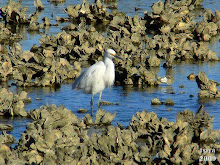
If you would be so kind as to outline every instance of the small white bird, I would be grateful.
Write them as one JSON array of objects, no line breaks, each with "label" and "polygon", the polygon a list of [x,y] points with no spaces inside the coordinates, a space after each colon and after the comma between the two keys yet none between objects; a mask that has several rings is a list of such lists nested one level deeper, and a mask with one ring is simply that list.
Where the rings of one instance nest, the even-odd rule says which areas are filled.
[{"label": "small white bird", "polygon": [[100,93],[99,97],[98,106],[99,108],[100,106],[102,92],[106,87],[110,87],[109,88],[114,84],[115,76],[115,71],[114,64],[112,60],[113,58],[117,58],[121,59],[121,58],[117,56],[115,51],[112,49],[107,49],[105,52],[104,56],[103,61],[100,61],[94,64],[88,68],[77,78],[73,84],[72,89],[77,89],[81,90],[86,93],[91,94],[92,94],[91,99],[91,115],[93,115],[93,96],[98,93]]}]

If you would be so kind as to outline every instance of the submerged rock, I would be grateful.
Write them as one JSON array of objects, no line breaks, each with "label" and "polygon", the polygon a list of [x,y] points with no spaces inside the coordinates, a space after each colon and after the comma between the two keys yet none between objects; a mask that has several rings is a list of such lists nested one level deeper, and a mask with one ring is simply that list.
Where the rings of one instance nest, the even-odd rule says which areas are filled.
[{"label": "submerged rock", "polygon": [[106,101],[102,101],[101,100],[100,105],[114,105],[114,103]]},{"label": "submerged rock", "polygon": [[80,113],[87,113],[89,111],[86,109],[78,109],[77,112]]},{"label": "submerged rock", "polygon": [[172,105],[170,106],[175,105],[174,101],[171,99],[166,99],[165,103],[163,104],[168,105]]},{"label": "submerged rock", "polygon": [[192,73],[186,77],[190,80],[194,80],[196,76]]},{"label": "submerged rock", "polygon": [[151,100],[151,105],[162,105],[162,102],[157,98],[155,98]]}]

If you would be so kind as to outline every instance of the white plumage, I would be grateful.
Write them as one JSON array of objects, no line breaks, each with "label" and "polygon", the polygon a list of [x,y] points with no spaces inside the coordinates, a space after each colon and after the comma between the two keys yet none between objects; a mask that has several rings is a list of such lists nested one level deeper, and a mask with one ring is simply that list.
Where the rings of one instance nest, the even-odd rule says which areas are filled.
[{"label": "white plumage", "polygon": [[72,87],[73,89],[77,89],[81,90],[86,93],[91,94],[92,94],[91,101],[91,111],[92,113],[93,103],[93,95],[100,93],[99,99],[98,106],[100,106],[102,91],[107,87],[111,87],[114,83],[115,77],[115,73],[114,64],[112,60],[112,58],[118,58],[120,57],[116,56],[116,52],[112,49],[107,49],[104,55],[103,61],[100,61],[94,64],[85,70],[75,81]]}]

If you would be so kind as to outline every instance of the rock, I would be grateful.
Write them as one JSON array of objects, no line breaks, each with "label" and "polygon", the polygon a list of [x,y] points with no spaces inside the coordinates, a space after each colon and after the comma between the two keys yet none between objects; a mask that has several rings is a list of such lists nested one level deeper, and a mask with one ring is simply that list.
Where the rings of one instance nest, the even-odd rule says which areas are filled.
[{"label": "rock", "polygon": [[81,23],[84,19],[87,22],[104,22],[109,20],[110,19],[108,11],[106,9],[99,0],[97,2],[91,5],[85,1],[83,1],[81,5],[72,6],[68,6],[64,11],[68,14],[68,16],[76,19],[80,21]]},{"label": "rock", "polygon": [[[16,86],[59,86],[64,80],[69,79],[73,79],[79,74],[81,70],[80,65],[77,65],[77,62],[74,63],[78,66],[74,70],[71,64],[65,59],[60,57],[58,58],[55,57],[55,52],[51,46],[46,49],[41,49],[35,48],[35,53],[28,51],[22,51],[20,44],[14,44],[11,49],[9,56],[11,57],[12,61],[12,65],[15,65],[12,73],[13,77],[16,81]],[[71,44],[72,41],[68,40],[71,36],[63,32],[62,32],[57,35],[60,44]],[[62,45],[57,49],[57,53],[67,53],[69,52],[67,48],[61,49]],[[49,38],[43,37],[40,42],[42,44],[51,42]],[[51,37],[51,40],[54,40],[56,38]],[[53,41],[52,46],[55,41]],[[63,34],[61,37],[61,33]]]},{"label": "rock", "polygon": [[21,92],[19,96],[20,101],[21,100],[25,100],[27,97],[27,92],[25,91],[21,91]]},{"label": "rock", "polygon": [[190,80],[194,80],[195,79],[195,75],[192,73],[188,76],[186,77]]},{"label": "rock", "polygon": [[155,3],[152,5],[152,10],[153,14],[157,15],[161,14],[161,11],[162,13],[164,9],[164,5],[163,2],[160,1]]},{"label": "rock", "polygon": [[28,115],[27,114],[25,110],[24,109],[24,101],[21,100],[17,102],[13,105],[13,111],[15,112],[13,112],[15,116],[20,116],[24,117]]},{"label": "rock", "polygon": [[0,140],[1,138],[0,142],[3,144],[9,144],[14,142],[15,140],[14,136],[11,135],[6,133],[6,131],[3,131],[1,135],[0,136]]},{"label": "rock", "polygon": [[30,22],[30,24],[28,28],[28,31],[39,31],[40,27],[36,22]]},{"label": "rock", "polygon": [[199,72],[199,73],[196,77],[196,81],[199,88],[200,88],[199,95],[200,98],[208,97],[209,98],[218,98],[219,96],[219,91],[216,86],[216,82],[212,80],[209,80],[206,74],[204,73],[206,72]]},{"label": "rock", "polygon": [[113,114],[112,114],[108,112],[104,114],[102,118],[101,123],[104,125],[110,125],[112,121],[115,117],[116,116],[116,112]]},{"label": "rock", "polygon": [[159,60],[156,56],[152,56],[146,61],[146,65],[152,67],[156,67],[160,66],[160,58]]},{"label": "rock", "polygon": [[1,17],[2,15],[6,23],[15,24],[21,24],[28,23],[27,16],[24,12],[27,10],[27,7],[22,8],[21,2],[8,1],[10,2],[5,6],[1,7]]},{"label": "rock", "polygon": [[13,130],[13,125],[9,124],[0,124],[0,130]]},{"label": "rock", "polygon": [[165,103],[163,104],[168,105],[172,105],[170,106],[175,105],[174,101],[170,99],[166,99]]},{"label": "rock", "polygon": [[69,24],[65,26],[62,28],[60,29],[62,30],[69,31],[73,30],[73,31],[77,30],[77,27],[75,25],[71,23],[72,24]]},{"label": "rock", "polygon": [[6,62],[0,62],[1,63],[0,70],[0,79],[3,81],[5,81],[9,78],[7,77],[11,75],[13,70],[12,65],[12,63],[10,62],[4,61]]},{"label": "rock", "polygon": [[44,7],[41,1],[42,0],[35,0],[34,2],[34,6],[35,6],[38,11],[39,9],[39,11],[44,9]]},{"label": "rock", "polygon": [[[16,33],[12,33],[8,28],[7,29],[1,21],[0,23],[0,46],[1,44],[0,48],[0,52],[3,53],[7,54],[8,52],[7,47],[6,47],[8,44],[16,41],[16,42],[21,40],[22,38],[22,36],[21,35]],[[2,14],[1,15],[2,17]],[[4,16],[3,17],[4,19]]]},{"label": "rock", "polygon": [[48,0],[48,2],[49,2],[62,3],[66,1],[67,0]]},{"label": "rock", "polygon": [[96,114],[95,120],[94,123],[96,124],[100,124],[100,120],[101,122],[103,115],[104,117],[105,111],[103,109],[99,109]]},{"label": "rock", "polygon": [[102,101],[101,100],[100,105],[113,105],[115,104],[107,101]]},{"label": "rock", "polygon": [[[106,162],[115,164],[119,162],[128,163],[161,162],[175,162],[194,163],[198,161],[199,155],[199,145],[210,145],[212,149],[217,149],[218,145],[211,145],[216,143],[220,136],[219,131],[212,129],[211,123],[213,120],[203,109],[202,105],[196,114],[188,110],[182,112],[178,112],[176,122],[170,122],[164,118],[158,118],[154,112],[147,113],[146,111],[138,112],[133,116],[128,128],[111,126],[107,126],[101,127],[105,124],[110,123],[114,114],[107,113],[103,110],[98,110],[95,121],[100,125],[92,128],[92,134],[87,132],[89,126],[93,125],[92,118],[88,113],[81,121],[70,111],[63,106],[47,105],[29,112],[29,116],[35,120],[27,124],[27,129],[22,135],[16,148],[11,151],[9,147],[5,146],[0,139],[0,161],[5,161],[10,162],[12,157],[18,162],[32,163],[53,163],[57,162],[62,163],[69,163],[69,161],[76,163],[89,163],[88,161],[94,162],[98,164],[102,164]],[[9,158],[7,155],[11,155]]]},{"label": "rock", "polygon": [[163,25],[160,29],[161,33],[164,34],[169,34],[171,30],[171,27],[168,25],[164,26]]},{"label": "rock", "polygon": [[196,81],[198,85],[199,88],[203,90],[204,88],[204,90],[209,89],[209,88],[211,84],[211,83],[206,74],[204,73],[206,72],[199,72],[198,76],[196,76]]},{"label": "rock", "polygon": [[12,92],[5,88],[1,88],[3,89],[0,89],[0,103],[1,111],[0,111],[3,115],[8,116],[23,116],[23,117],[27,116],[27,114],[24,109],[24,103],[26,99],[26,92],[21,92],[21,94],[20,95],[16,95],[12,93]]},{"label": "rock", "polygon": [[200,135],[200,139],[203,141],[210,142],[214,142],[220,139],[220,130],[215,130],[209,129],[211,130],[204,130]]},{"label": "rock", "polygon": [[209,23],[204,21],[203,22],[197,23],[197,26],[196,33],[200,40],[204,40],[205,42],[210,41],[211,37],[216,35],[217,33],[218,26],[213,22],[209,22]]},{"label": "rock", "polygon": [[105,110],[99,109],[96,114],[96,115],[95,119],[94,124],[100,125],[104,124],[102,125],[110,125],[112,121],[116,115],[116,111],[114,114],[112,114],[108,112],[103,111]]},{"label": "rock", "polygon": [[43,28],[45,26],[51,26],[50,19],[48,17],[45,17],[42,19],[44,22]]},{"label": "rock", "polygon": [[207,58],[211,61],[218,61],[219,59],[218,55],[217,57],[217,52],[216,52],[209,50],[208,55],[208,57]]},{"label": "rock", "polygon": [[78,109],[77,112],[80,113],[87,113],[89,111],[86,109]]},{"label": "rock", "polygon": [[93,122],[93,121],[92,117],[88,114],[86,114],[86,115],[83,119],[83,121],[87,126],[95,124]]},{"label": "rock", "polygon": [[162,102],[157,98],[155,98],[151,100],[151,105],[162,105]]},{"label": "rock", "polygon": [[9,155],[11,154],[11,149],[6,145],[2,143],[0,145],[0,154],[1,152],[0,157],[0,162],[1,164],[5,164],[5,158]]}]

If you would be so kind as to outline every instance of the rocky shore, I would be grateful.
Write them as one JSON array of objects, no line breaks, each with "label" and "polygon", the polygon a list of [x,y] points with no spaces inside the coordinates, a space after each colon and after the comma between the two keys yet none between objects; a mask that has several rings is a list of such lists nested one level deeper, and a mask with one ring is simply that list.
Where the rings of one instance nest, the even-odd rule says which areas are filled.
[{"label": "rocky shore", "polygon": [[[110,11],[110,6],[99,0],[91,4],[84,0],[81,4],[67,6],[63,11],[67,17],[56,17],[57,24],[51,24],[49,17],[44,17],[40,24],[39,18],[40,12],[44,12],[45,8],[41,0],[34,0],[33,5],[37,8],[35,12],[29,15],[25,14],[28,8],[22,6],[21,2],[10,0],[6,5],[0,7],[0,82],[11,82],[7,86],[28,87],[45,87],[58,88],[67,80],[74,79],[81,73],[85,61],[91,64],[102,59],[105,48],[113,48],[124,61],[115,60],[116,74],[116,80],[115,84],[137,86],[144,88],[150,86],[158,86],[163,83],[170,85],[174,80],[172,76],[158,77],[154,69],[162,66],[166,69],[172,68],[176,62],[185,61],[219,61],[218,53],[210,50],[208,43],[215,36],[219,34],[220,28],[220,13],[217,9],[214,13],[208,9],[202,10],[202,20],[194,21],[198,16],[195,11],[201,9],[201,0],[194,0],[190,1],[184,0],[170,0],[160,1],[153,4],[151,13],[145,11],[143,18],[138,15],[131,17],[115,9]],[[34,120],[27,124],[26,131],[22,135],[15,147],[9,147],[16,139],[8,133],[14,128],[8,124],[0,124],[0,164],[127,164],[207,164],[205,160],[200,161],[201,156],[208,156],[216,159],[207,163],[211,164],[220,164],[220,130],[213,130],[212,125],[213,118],[201,106],[196,114],[188,109],[177,113],[176,122],[171,122],[164,118],[158,118],[157,113],[144,111],[138,112],[132,118],[128,127],[124,127],[119,122],[117,127],[111,124],[117,113],[112,114],[102,109],[98,110],[94,119],[87,113],[83,119],[79,119],[75,114],[63,106],[49,105],[43,105],[39,108],[26,112],[24,106],[32,100],[27,97],[28,93],[24,91],[16,94],[11,92],[8,88],[0,87],[0,117],[12,117],[16,116],[29,118]],[[19,42],[24,37],[19,34],[13,33],[12,29],[21,26],[28,26],[28,32],[39,32],[43,29],[62,24],[63,22],[67,23],[57,35],[42,35],[39,40],[40,46],[34,45],[28,50],[23,50]],[[220,97],[217,87],[218,83],[209,79],[205,72],[201,72],[196,76],[192,73],[188,78],[197,82],[199,89],[198,97],[215,99]],[[152,99],[152,105],[175,105],[173,101],[168,99],[163,103],[157,98]],[[216,152],[201,153],[201,149],[209,149]],[[53,0],[49,2],[61,3],[66,0]],[[102,26],[104,31],[100,32],[96,25]],[[103,101],[103,105],[111,104]]]},{"label": "rocky shore", "polygon": [[[214,156],[219,154],[220,143],[216,142],[220,139],[220,130],[212,130],[212,123],[213,117],[209,117],[208,113],[203,110],[203,106],[201,106],[196,114],[188,110],[177,113],[176,122],[170,122],[164,118],[158,118],[154,112],[145,112],[147,111],[138,112],[132,118],[129,125],[126,129],[120,125],[117,127],[110,125],[116,114],[111,114],[100,109],[97,113],[94,121],[88,113],[81,121],[74,113],[62,106],[51,105],[47,105],[28,112],[28,116],[34,121],[28,123],[26,131],[22,135],[16,147],[11,149],[6,143],[15,140],[10,135],[5,132],[1,135],[0,146],[0,163],[3,164],[144,164],[165,164],[198,164],[201,155],[200,148],[212,148],[216,153],[208,153],[209,156]],[[220,161],[219,155],[213,163],[218,164]],[[87,133],[93,129],[99,129],[99,132]]]}]

